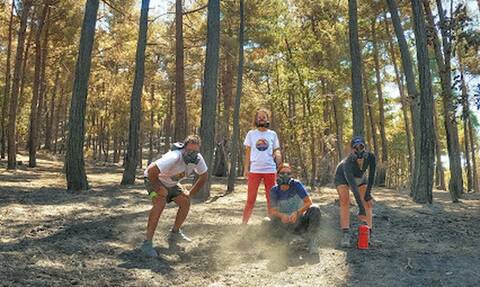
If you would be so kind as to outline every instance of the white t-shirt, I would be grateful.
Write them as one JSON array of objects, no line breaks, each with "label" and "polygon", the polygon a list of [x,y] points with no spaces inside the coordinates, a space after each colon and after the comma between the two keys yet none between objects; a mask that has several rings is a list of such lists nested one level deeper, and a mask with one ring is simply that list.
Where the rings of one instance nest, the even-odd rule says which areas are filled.
[{"label": "white t-shirt", "polygon": [[250,172],[257,173],[276,173],[276,166],[273,155],[273,150],[280,148],[279,140],[277,135],[275,131],[267,129],[266,131],[259,131],[258,129],[254,129],[249,131],[246,136],[244,143],[244,145],[251,148],[250,159]]},{"label": "white t-shirt", "polygon": [[[198,174],[202,174],[206,172],[208,168],[202,155],[198,153],[199,160],[198,164],[186,164],[183,159],[182,150],[173,150],[175,151],[170,151],[165,154],[159,159],[154,162],[160,170],[159,179],[166,187],[172,187],[176,185],[180,180],[191,175],[194,170]],[[143,176],[149,176],[146,169]]]}]

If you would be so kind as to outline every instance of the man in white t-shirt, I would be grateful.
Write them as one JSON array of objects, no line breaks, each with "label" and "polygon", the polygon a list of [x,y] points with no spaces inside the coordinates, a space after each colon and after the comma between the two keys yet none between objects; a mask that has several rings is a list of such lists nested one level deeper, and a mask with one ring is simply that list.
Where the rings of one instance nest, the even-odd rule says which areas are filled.
[{"label": "man in white t-shirt", "polygon": [[[184,235],[180,228],[188,214],[190,206],[190,197],[200,189],[208,179],[207,167],[204,159],[199,152],[200,148],[200,138],[197,136],[188,136],[185,140],[183,144],[178,145],[159,159],[149,164],[144,173],[146,188],[152,200],[153,207],[150,212],[147,227],[146,239],[143,243],[141,249],[149,256],[159,256],[153,246],[152,241],[155,230],[162,212],[167,203],[174,201],[179,207],[173,227],[169,235],[169,242],[173,241],[182,240],[190,242],[192,240]],[[179,182],[182,178],[187,177],[194,172],[199,175],[197,180],[193,185],[190,191],[184,190]]]},{"label": "man in white t-shirt", "polygon": [[244,166],[245,170],[244,174],[248,181],[248,190],[247,201],[243,213],[243,223],[247,224],[254,208],[259,186],[263,179],[267,201],[267,213],[270,207],[270,190],[275,185],[276,173],[276,167],[282,162],[279,139],[275,131],[268,129],[269,125],[269,111],[265,109],[258,109],[254,118],[254,124],[255,128],[249,131],[246,136],[244,143],[246,151]]}]

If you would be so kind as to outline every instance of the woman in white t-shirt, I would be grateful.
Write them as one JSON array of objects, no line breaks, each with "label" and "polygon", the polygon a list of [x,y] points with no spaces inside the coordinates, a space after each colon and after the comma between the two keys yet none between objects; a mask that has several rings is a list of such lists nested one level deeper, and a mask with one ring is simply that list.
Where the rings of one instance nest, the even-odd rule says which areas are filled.
[{"label": "woman in white t-shirt", "polygon": [[264,109],[258,109],[254,118],[254,124],[255,128],[249,131],[246,136],[244,143],[246,149],[246,153],[244,165],[245,169],[244,175],[248,181],[248,190],[247,201],[243,213],[243,223],[247,224],[254,208],[259,186],[263,179],[267,201],[267,211],[269,210],[270,204],[270,190],[275,185],[276,175],[276,166],[282,162],[281,156],[279,140],[275,131],[268,129],[270,114],[268,110]]}]

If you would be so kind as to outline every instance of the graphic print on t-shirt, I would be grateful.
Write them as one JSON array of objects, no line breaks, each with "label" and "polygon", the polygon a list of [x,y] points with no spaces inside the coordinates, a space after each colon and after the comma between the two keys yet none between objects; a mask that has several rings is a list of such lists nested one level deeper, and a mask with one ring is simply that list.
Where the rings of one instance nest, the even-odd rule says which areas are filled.
[{"label": "graphic print on t-shirt", "polygon": [[177,174],[176,174],[172,176],[171,177],[172,180],[175,181],[179,181],[183,178],[185,177],[186,173],[187,172],[182,172]]},{"label": "graphic print on t-shirt", "polygon": [[256,143],[256,146],[257,150],[262,151],[264,151],[268,149],[269,145],[268,141],[265,139],[258,139]]}]

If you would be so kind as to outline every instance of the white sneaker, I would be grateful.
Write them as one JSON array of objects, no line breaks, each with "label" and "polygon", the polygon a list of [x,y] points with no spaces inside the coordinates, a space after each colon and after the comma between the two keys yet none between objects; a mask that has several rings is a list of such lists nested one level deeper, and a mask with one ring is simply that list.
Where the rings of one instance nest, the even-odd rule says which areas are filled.
[{"label": "white sneaker", "polygon": [[188,242],[192,242],[192,239],[191,239],[184,234],[180,228],[177,232],[171,231],[170,232],[168,237],[168,241],[172,241],[176,242],[180,240]]}]

